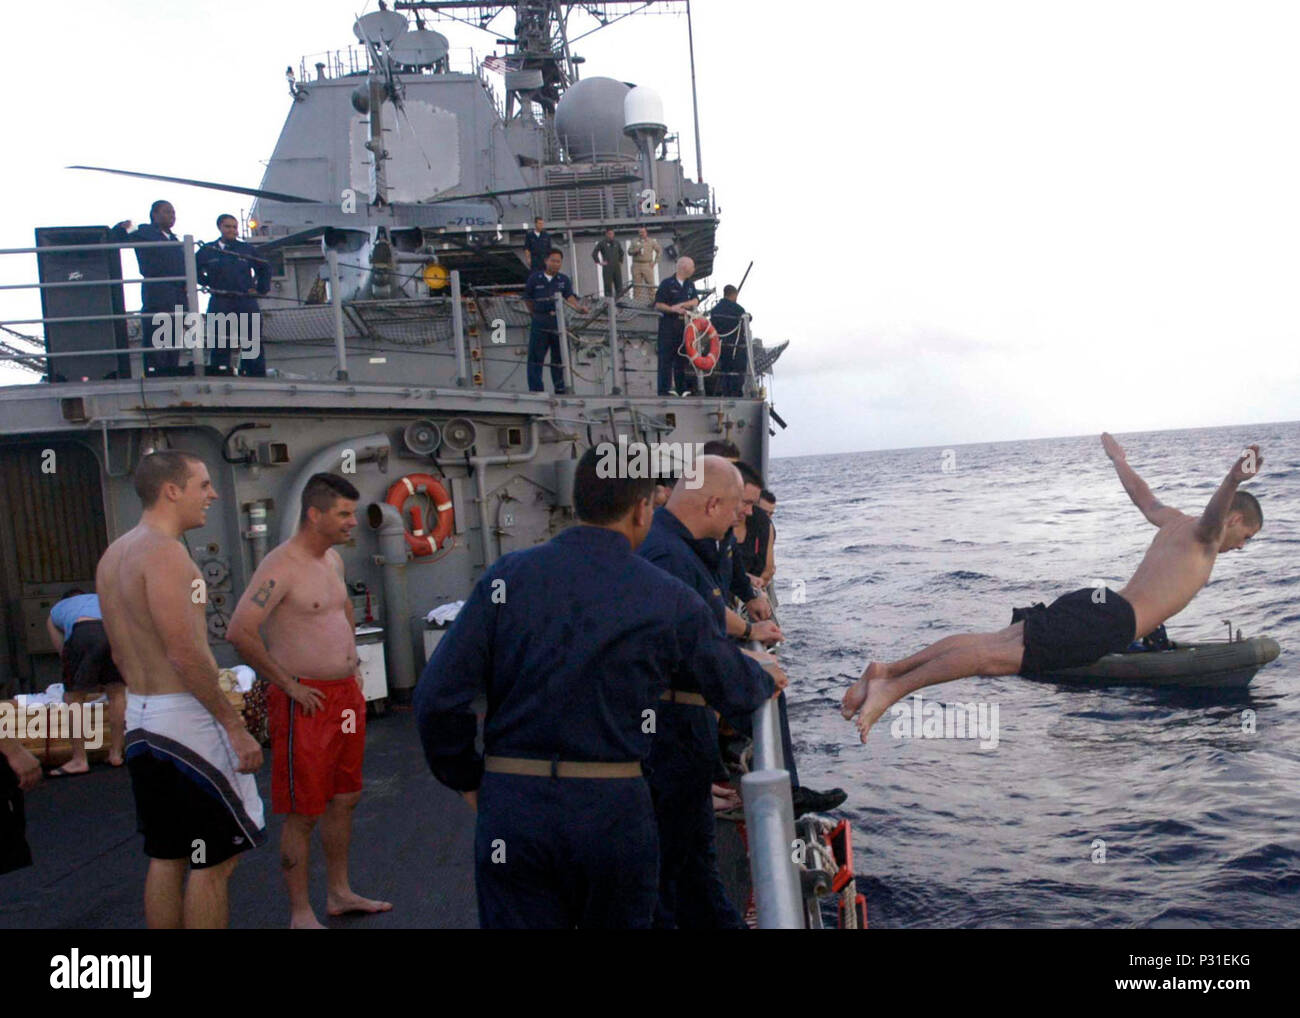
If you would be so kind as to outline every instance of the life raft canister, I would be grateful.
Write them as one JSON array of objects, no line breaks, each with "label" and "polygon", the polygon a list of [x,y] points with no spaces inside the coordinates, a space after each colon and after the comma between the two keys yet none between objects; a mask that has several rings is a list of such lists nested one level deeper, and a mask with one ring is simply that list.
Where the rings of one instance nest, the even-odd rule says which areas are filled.
[{"label": "life raft canister", "polygon": [[[696,367],[702,371],[711,371],[718,363],[720,352],[720,339],[716,329],[710,320],[701,316],[691,318],[685,327],[684,340],[686,355]],[[701,340],[707,343],[708,350],[705,354],[699,349]]]},{"label": "life raft canister", "polygon": [[433,554],[451,535],[454,525],[453,505],[446,490],[438,480],[429,474],[418,473],[404,476],[389,488],[385,501],[401,514],[405,525],[404,507],[409,498],[421,493],[426,494],[430,500],[437,518],[436,526],[429,532],[425,528],[420,508],[417,504],[411,508],[411,527],[405,530],[406,541],[414,556],[421,557]]}]

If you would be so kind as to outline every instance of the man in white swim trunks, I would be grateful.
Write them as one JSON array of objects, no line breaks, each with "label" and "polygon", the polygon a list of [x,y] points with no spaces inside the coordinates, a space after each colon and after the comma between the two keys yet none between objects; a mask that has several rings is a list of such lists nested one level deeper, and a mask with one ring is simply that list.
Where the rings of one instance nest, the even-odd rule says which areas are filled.
[{"label": "man in white swim trunks", "polygon": [[253,775],[262,764],[262,750],[217,685],[218,669],[207,643],[205,620],[206,591],[200,572],[179,539],[183,532],[204,525],[208,507],[218,497],[203,461],[185,452],[163,451],[144,456],[134,473],[134,485],[144,508],[139,524],[111,544],[98,564],[96,584],[113,658],[127,686],[126,759],[136,800],[138,825],[150,863],[145,889],[146,920],[149,928],[225,928],[228,924],[228,881],[239,853],[266,842],[263,808]]}]

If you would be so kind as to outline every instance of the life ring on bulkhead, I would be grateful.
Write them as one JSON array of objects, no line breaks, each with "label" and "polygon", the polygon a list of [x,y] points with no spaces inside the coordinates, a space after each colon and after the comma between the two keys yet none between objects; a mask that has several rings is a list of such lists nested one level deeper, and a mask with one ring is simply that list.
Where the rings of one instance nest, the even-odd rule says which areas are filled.
[{"label": "life ring on bulkhead", "polygon": [[[718,363],[720,352],[720,340],[717,330],[709,319],[702,317],[693,317],[688,321],[684,331],[684,343],[686,355],[696,367],[702,371],[711,371]],[[700,340],[707,344],[707,353],[700,351]]]},{"label": "life ring on bulkhead", "polygon": [[452,502],[444,486],[433,476],[421,473],[405,475],[388,489],[385,501],[401,514],[405,525],[404,507],[408,499],[420,493],[426,494],[430,500],[437,518],[436,526],[430,531],[425,529],[419,505],[412,506],[411,517],[412,526],[405,531],[406,542],[416,557],[431,556],[450,536],[454,526],[454,514]]}]

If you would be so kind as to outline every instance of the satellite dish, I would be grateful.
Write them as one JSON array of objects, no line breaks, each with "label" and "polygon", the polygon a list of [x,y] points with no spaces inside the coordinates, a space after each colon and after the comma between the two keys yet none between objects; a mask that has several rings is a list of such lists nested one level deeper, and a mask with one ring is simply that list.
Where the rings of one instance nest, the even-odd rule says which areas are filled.
[{"label": "satellite dish", "polygon": [[448,420],[443,428],[443,444],[452,451],[457,453],[467,451],[477,442],[477,431],[473,422],[468,419],[459,417]]},{"label": "satellite dish", "polygon": [[449,55],[449,42],[447,38],[436,31],[421,29],[407,33],[391,48],[391,54],[395,62],[406,66],[431,67]]},{"label": "satellite dish", "polygon": [[354,33],[361,42],[388,45],[407,32],[408,26],[405,16],[394,11],[381,11],[367,13],[356,20],[353,29]]},{"label": "satellite dish", "polygon": [[405,427],[403,434],[403,441],[408,450],[416,455],[430,455],[437,449],[441,442],[441,434],[436,424],[428,420],[421,419],[413,421]]}]

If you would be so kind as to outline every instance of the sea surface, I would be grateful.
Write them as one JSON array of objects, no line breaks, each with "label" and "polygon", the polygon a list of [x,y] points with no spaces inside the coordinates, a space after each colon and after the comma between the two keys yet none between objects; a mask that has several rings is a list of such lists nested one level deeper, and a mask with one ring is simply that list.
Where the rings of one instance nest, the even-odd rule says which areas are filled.
[{"label": "sea surface", "polygon": [[996,746],[973,739],[912,737],[892,711],[874,726],[865,746],[838,711],[843,691],[872,658],[898,660],[949,634],[1002,629],[1013,609],[1104,580],[1117,590],[1126,582],[1155,532],[1126,496],[1096,436],[772,460],[767,481],[777,496],[776,585],[786,643],[780,654],[791,676],[791,718],[801,782],[815,788],[841,785],[850,795],[842,810],[855,824],[855,866],[874,927],[1300,927],[1300,423],[1117,435],[1133,465],[1165,504],[1198,514],[1246,444],[1259,442],[1265,466],[1246,487],[1262,501],[1265,527],[1244,549],[1220,556],[1208,587],[1168,625],[1174,640],[1224,639],[1227,618],[1247,635],[1271,635],[1283,651],[1245,690],[1076,689],[1014,677],[965,679],[924,689],[925,701],[997,706]]}]

